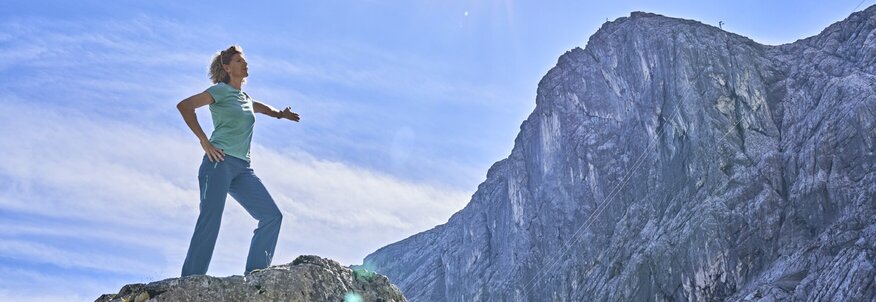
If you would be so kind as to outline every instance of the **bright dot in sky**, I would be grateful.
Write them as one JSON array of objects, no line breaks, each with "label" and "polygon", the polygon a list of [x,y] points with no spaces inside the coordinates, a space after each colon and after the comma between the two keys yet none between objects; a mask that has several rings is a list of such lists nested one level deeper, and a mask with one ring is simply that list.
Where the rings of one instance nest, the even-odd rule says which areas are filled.
[{"label": "bright dot in sky", "polygon": [[466,10],[464,13],[464,16],[468,16],[469,14],[468,10],[467,12]]}]

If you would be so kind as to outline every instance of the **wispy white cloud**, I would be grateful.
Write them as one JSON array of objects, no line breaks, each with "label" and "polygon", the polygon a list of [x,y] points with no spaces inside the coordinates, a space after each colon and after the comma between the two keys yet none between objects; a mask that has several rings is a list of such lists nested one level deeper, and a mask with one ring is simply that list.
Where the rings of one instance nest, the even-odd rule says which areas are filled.
[{"label": "wispy white cloud", "polygon": [[[15,268],[0,266],[0,276],[11,276],[7,278],[0,278],[0,301],[23,301],[33,302],[52,301],[94,301],[100,294],[109,293],[117,293],[120,287],[107,283],[111,278],[78,275],[73,276],[56,272],[42,272],[29,269]],[[147,280],[140,280],[141,283]]]},{"label": "wispy white cloud", "polygon": [[[362,44],[345,41],[333,43],[331,48],[322,48],[311,44],[286,46],[291,48],[287,52],[303,52],[304,54],[294,58],[266,55],[250,55],[252,66],[269,77],[291,78],[297,81],[318,82],[327,83],[337,87],[351,88],[378,94],[385,98],[403,98],[412,105],[464,106],[468,108],[491,108],[495,110],[507,109],[507,100],[516,96],[508,91],[483,83],[474,83],[459,74],[457,68],[452,68],[443,63],[408,54],[395,52],[391,53]],[[318,52],[311,49],[305,53],[301,47],[319,48]]]},{"label": "wispy white cloud", "polygon": [[[413,183],[380,173],[339,163],[316,159],[306,154],[284,154],[259,147],[254,152],[259,155],[254,167],[267,178],[266,182],[276,187],[289,188],[279,197],[298,201],[288,203],[314,218],[332,225],[357,229],[366,224],[374,224],[381,227],[400,230],[413,228],[420,229],[442,223],[450,216],[446,214],[459,209],[469,197],[459,191],[451,189]],[[411,216],[421,218],[417,220],[406,219]],[[445,213],[445,215],[437,215],[433,213]],[[320,207],[310,207],[316,204]]]},{"label": "wispy white cloud", "polygon": [[56,291],[48,292],[31,292],[13,291],[2,289],[0,289],[0,301],[39,302],[70,301],[89,301],[94,300],[98,297],[89,296],[84,294],[75,293],[75,291],[64,291],[62,294]]},{"label": "wispy white cloud", "polygon": [[10,240],[0,239],[0,255],[5,258],[14,259],[25,262],[49,264],[57,265],[62,268],[80,268],[110,272],[122,273],[136,271],[144,272],[150,271],[155,267],[150,263],[143,262],[124,255],[103,254],[98,257],[91,253],[75,251],[65,248],[56,247],[46,244],[22,240]]}]

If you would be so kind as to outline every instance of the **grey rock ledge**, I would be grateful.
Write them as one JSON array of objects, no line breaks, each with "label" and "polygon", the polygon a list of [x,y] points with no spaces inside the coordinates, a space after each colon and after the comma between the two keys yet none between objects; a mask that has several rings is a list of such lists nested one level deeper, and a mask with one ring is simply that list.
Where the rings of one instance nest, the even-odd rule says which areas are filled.
[{"label": "grey rock ledge", "polygon": [[297,258],[291,263],[273,266],[262,270],[257,270],[245,276],[235,275],[227,277],[216,277],[205,275],[198,275],[167,279],[146,284],[139,283],[126,285],[116,294],[105,294],[98,298],[95,302],[114,302],[173,301],[177,302],[226,301],[363,301],[404,302],[405,298],[396,286],[392,285],[385,276],[364,270],[344,267],[332,260],[314,256],[305,255]]}]

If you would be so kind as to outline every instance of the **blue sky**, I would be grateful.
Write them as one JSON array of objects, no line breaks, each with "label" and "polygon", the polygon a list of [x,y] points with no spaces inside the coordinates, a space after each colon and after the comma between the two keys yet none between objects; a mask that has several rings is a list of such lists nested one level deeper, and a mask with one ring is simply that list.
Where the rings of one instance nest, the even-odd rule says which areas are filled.
[{"label": "blue sky", "polygon": [[[94,300],[99,294],[115,292],[124,284],[178,277],[197,214],[197,170],[202,150],[174,107],[179,100],[207,89],[206,68],[213,54],[233,43],[242,45],[250,64],[250,77],[244,90],[257,99],[277,107],[290,106],[303,117],[300,124],[259,117],[254,138],[253,166],[286,214],[274,262],[286,264],[301,254],[315,254],[353,265],[375,249],[443,223],[466,204],[491,165],[509,154],[520,125],[534,107],[536,84],[563,52],[583,45],[602,23],[640,11],[699,20],[751,38],[760,43],[776,45],[815,35],[828,25],[870,5],[874,1],[616,1],[610,5],[580,1],[310,1],[306,3],[222,2],[192,4],[164,1],[29,1],[6,3],[0,14],[0,79],[0,193],[0,301]],[[250,236],[257,223],[229,198],[209,275],[224,276],[242,273]],[[208,110],[197,111],[203,128],[212,129]]]}]

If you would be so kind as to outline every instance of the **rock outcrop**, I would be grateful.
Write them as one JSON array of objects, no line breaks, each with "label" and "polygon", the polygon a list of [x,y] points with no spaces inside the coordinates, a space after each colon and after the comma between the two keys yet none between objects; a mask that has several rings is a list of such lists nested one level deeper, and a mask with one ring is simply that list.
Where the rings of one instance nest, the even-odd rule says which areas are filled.
[{"label": "rock outcrop", "polygon": [[871,7],[827,28],[820,35],[779,46],[768,46],[699,22],[637,12],[606,24],[592,36],[584,49],[576,48],[564,54],[539,83],[535,111],[524,121],[510,156],[494,164],[466,207],[451,217],[447,223],[385,247],[366,257],[364,265],[390,277],[411,301],[872,301],[876,298],[876,62],[876,7]]},{"label": "rock outcrop", "polygon": [[406,300],[399,290],[384,276],[360,269],[353,270],[340,266],[337,262],[315,256],[300,256],[291,263],[254,271],[245,277],[238,275],[220,278],[204,275],[198,275],[167,279],[146,284],[131,284],[123,286],[118,294],[106,294],[98,298],[96,302],[131,302],[160,301],[187,302],[245,301],[249,302],[266,301],[332,301],[357,302],[368,301],[401,302]]}]

